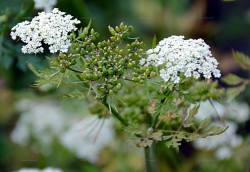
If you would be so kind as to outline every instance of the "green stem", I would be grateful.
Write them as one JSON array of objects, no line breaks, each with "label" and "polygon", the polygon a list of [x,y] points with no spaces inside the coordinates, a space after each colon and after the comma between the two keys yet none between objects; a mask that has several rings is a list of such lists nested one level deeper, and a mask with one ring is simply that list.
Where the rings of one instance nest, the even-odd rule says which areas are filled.
[{"label": "green stem", "polygon": [[108,109],[109,109],[112,115],[119,121],[120,121],[121,124],[126,127],[128,126],[127,122],[123,118],[114,108],[107,103],[107,98],[106,95],[102,101],[101,101],[107,108]]},{"label": "green stem", "polygon": [[[152,127],[155,128],[157,124],[160,114],[158,111],[158,114],[156,114],[153,120],[153,122]],[[161,99],[161,106],[163,104],[164,105],[168,99],[168,97]]]},{"label": "green stem", "polygon": [[153,121],[152,128],[155,128],[157,124],[160,114],[159,112],[155,117]]},{"label": "green stem", "polygon": [[154,140],[152,144],[150,147],[145,147],[144,150],[145,156],[146,172],[157,172],[159,171],[158,166],[158,164],[156,152],[156,143]]}]

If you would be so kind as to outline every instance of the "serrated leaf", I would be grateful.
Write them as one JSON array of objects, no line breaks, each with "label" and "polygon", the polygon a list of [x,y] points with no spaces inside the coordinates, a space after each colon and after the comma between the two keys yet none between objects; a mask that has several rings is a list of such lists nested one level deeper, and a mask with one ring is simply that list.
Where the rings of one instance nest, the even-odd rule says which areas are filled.
[{"label": "serrated leaf", "polygon": [[199,129],[202,129],[206,127],[211,123],[212,119],[211,118],[207,118],[205,119],[201,121],[200,120]]},{"label": "serrated leaf", "polygon": [[226,131],[228,127],[222,128],[218,126],[213,126],[209,128],[206,132],[207,133],[201,134],[201,137],[205,137],[210,136],[218,135]]},{"label": "serrated leaf", "polygon": [[200,107],[200,103],[199,105],[193,107],[189,112],[192,117],[194,117],[197,113]]},{"label": "serrated leaf", "polygon": [[195,106],[189,110],[188,114],[184,117],[183,124],[184,127],[191,127],[189,126],[193,125],[195,115],[197,114],[200,107],[200,105],[196,105],[198,106]]},{"label": "serrated leaf", "polygon": [[172,147],[173,148],[177,148],[181,145],[180,141],[179,141],[174,138],[172,139],[168,141],[167,141],[165,145],[169,148]]},{"label": "serrated leaf", "polygon": [[160,131],[156,132],[155,132],[148,136],[148,137],[153,139],[154,140],[161,141],[162,139],[162,135],[164,134]]},{"label": "serrated leaf", "polygon": [[184,132],[178,132],[178,133],[174,135],[165,136],[164,135],[163,140],[166,140],[166,145],[169,149],[171,147],[176,148],[178,149],[181,144],[181,141],[184,139],[186,139],[185,134]]},{"label": "serrated leaf", "polygon": [[238,64],[244,69],[250,71],[250,60],[249,56],[246,55],[237,51],[233,51],[233,57]]},{"label": "serrated leaf", "polygon": [[232,74],[229,74],[224,77],[222,79],[223,82],[229,85],[237,85],[242,83],[243,81],[244,83],[244,79],[236,75]]},{"label": "serrated leaf", "polygon": [[0,54],[0,62],[2,66],[3,64],[4,68],[8,69],[13,63],[14,62],[13,58],[10,57],[5,55]]}]

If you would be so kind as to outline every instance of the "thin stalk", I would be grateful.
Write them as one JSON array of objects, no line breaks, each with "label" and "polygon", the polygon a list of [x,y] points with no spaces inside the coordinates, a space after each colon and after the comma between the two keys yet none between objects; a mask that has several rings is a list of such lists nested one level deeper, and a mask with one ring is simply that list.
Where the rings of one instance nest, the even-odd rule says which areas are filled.
[{"label": "thin stalk", "polygon": [[74,72],[79,73],[83,73],[83,72],[76,69],[74,69],[69,67],[66,69],[68,69]]},{"label": "thin stalk", "polygon": [[158,162],[156,152],[156,143],[154,140],[152,144],[150,147],[145,147],[144,150],[145,156],[146,172],[158,172],[159,168],[158,170]]},{"label": "thin stalk", "polygon": [[108,104],[106,98],[107,100],[106,96],[101,102],[108,108],[113,116],[119,121],[120,121],[121,124],[126,127],[128,126],[127,122],[123,118],[113,107]]}]

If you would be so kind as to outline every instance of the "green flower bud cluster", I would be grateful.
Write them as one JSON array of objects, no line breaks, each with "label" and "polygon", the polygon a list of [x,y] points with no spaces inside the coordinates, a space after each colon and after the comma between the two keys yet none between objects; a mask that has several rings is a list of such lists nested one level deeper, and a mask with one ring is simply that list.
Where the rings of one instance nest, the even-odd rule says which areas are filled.
[{"label": "green flower bud cluster", "polygon": [[124,25],[124,23],[122,23],[118,26],[117,26],[114,28],[110,26],[108,28],[112,36],[110,38],[111,41],[114,42],[120,43],[122,40],[128,37],[130,33],[134,31],[134,28],[131,26]]},{"label": "green flower bud cluster", "polygon": [[[65,72],[66,69],[72,67],[70,66],[74,66],[76,64],[76,60],[75,55],[70,55],[72,54],[68,55],[64,54],[65,53],[60,53],[57,60],[59,64],[58,64],[60,68],[61,73],[62,72]],[[53,61],[52,61],[53,63],[55,62]],[[52,63],[51,65],[53,65]]]},{"label": "green flower bud cluster", "polygon": [[134,71],[132,80],[141,84],[143,84],[147,78],[154,77],[156,74],[156,72],[154,71],[152,66],[146,66],[148,67],[142,66],[138,67],[140,68],[135,69],[135,71]]},{"label": "green flower bud cluster", "polygon": [[148,117],[152,115],[150,111],[149,112],[150,103],[150,99],[147,92],[149,90],[142,89],[141,85],[139,84],[133,83],[133,84],[126,82],[126,91],[125,89],[120,92],[119,91],[120,98],[121,96],[121,101],[117,101],[115,102],[119,112],[129,124],[134,123],[144,123],[147,119]]},{"label": "green flower bud cluster", "polygon": [[[85,81],[89,81],[96,86],[98,92],[101,97],[108,94],[112,94],[118,91],[122,88],[123,80],[134,80],[132,81],[143,83],[146,78],[153,74],[149,68],[143,67],[139,65],[139,60],[142,58],[144,50],[143,51],[144,44],[136,39],[131,42],[124,45],[125,39],[127,43],[129,39],[130,41],[129,35],[133,30],[133,26],[127,26],[122,23],[114,28],[110,26],[108,27],[111,34],[111,36],[109,39],[98,42],[97,41],[99,34],[92,29],[90,29],[90,26],[84,28],[79,31],[77,39],[73,34],[71,37],[74,41],[71,48],[72,54],[76,55],[82,63],[81,70],[79,71],[84,71],[80,75],[81,79]],[[68,63],[71,64],[71,61],[68,61],[62,65],[68,67]]]}]

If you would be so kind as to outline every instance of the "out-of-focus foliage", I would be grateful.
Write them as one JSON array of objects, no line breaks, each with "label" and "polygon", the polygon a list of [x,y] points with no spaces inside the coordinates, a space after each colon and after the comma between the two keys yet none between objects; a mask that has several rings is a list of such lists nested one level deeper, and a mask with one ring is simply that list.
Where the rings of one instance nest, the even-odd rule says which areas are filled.
[{"label": "out-of-focus foliage", "polygon": [[[249,87],[250,83],[250,78],[243,78],[238,76],[234,74],[229,74],[222,78],[222,80],[223,82],[230,86],[231,87],[227,89],[227,92],[228,100],[232,100],[233,99],[246,89],[246,87]],[[236,62],[241,68],[249,73],[250,71],[250,57],[242,53],[238,52],[233,52],[233,57]]]}]

